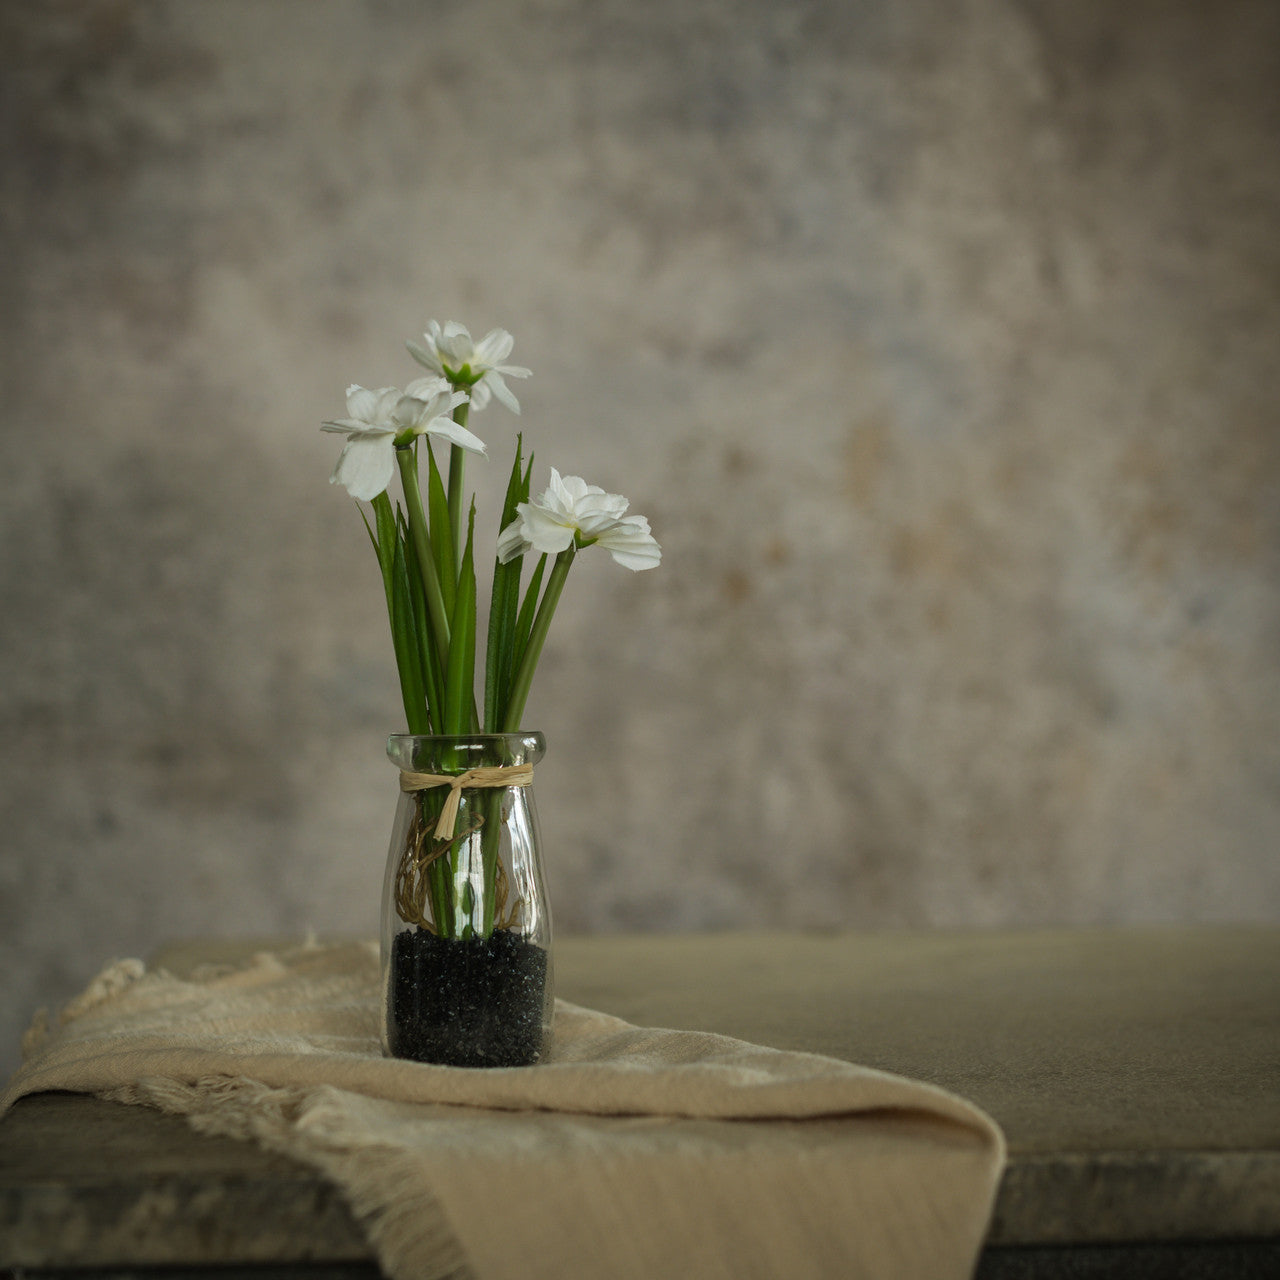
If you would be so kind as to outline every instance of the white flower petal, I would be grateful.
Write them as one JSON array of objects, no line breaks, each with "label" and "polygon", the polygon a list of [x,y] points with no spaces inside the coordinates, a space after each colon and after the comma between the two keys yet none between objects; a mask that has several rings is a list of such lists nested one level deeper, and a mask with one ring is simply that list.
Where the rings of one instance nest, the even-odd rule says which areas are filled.
[{"label": "white flower petal", "polygon": [[549,486],[534,505],[561,513],[567,518],[574,510],[574,498],[556,468],[551,467]]},{"label": "white flower petal", "polygon": [[471,361],[474,353],[474,345],[467,329],[456,322],[447,322],[441,336],[436,341],[437,350],[444,355],[455,368]]},{"label": "white flower petal", "polygon": [[405,394],[398,400],[390,419],[397,431],[420,430],[435,415],[429,402]]},{"label": "white flower petal", "polygon": [[511,353],[514,343],[512,335],[504,329],[496,328],[488,332],[474,347],[475,358],[487,367],[494,368]]},{"label": "white flower petal", "polygon": [[589,492],[580,499],[576,505],[579,512],[585,517],[595,518],[601,516],[614,520],[621,519],[625,514],[629,505],[628,500],[622,495],[606,493],[592,485]]},{"label": "white flower petal", "polygon": [[575,521],[587,521],[597,528],[622,517],[629,505],[627,499],[621,495],[607,493],[598,486],[587,484],[580,476],[563,477],[560,488],[561,499],[573,513]]},{"label": "white flower petal", "polygon": [[658,566],[661,560],[661,548],[649,531],[648,522],[642,517],[633,517],[618,524],[601,535],[598,540],[599,545],[607,549],[616,562],[632,571],[640,571]]},{"label": "white flower petal", "polygon": [[325,432],[340,433],[348,435],[354,432],[363,433],[395,433],[393,428],[352,419],[340,419],[323,422],[320,429]]},{"label": "white flower petal", "polygon": [[378,396],[377,414],[374,421],[385,422],[389,420],[404,393],[397,387],[391,386],[379,389]]},{"label": "white flower petal", "polygon": [[377,406],[383,390],[371,390],[354,383],[347,388],[346,396],[348,412],[350,418],[365,422],[375,421]]},{"label": "white flower petal", "polygon": [[406,347],[410,354],[418,363],[431,370],[437,375],[443,375],[443,366],[437,353],[433,342],[428,336],[428,346],[423,346],[411,341],[406,341]]},{"label": "white flower petal", "polygon": [[518,518],[500,533],[497,543],[496,555],[500,563],[505,564],[523,554],[530,549],[530,545],[523,536],[522,529],[522,519]]},{"label": "white flower petal", "polygon": [[[403,430],[412,430],[419,435],[426,430],[429,422],[435,418],[449,415],[458,405],[466,402],[467,396],[464,391],[453,392],[446,380],[424,379],[425,383],[434,385],[434,391],[424,399],[407,393],[398,401],[391,417],[392,424]],[[427,390],[432,391],[429,384]]]},{"label": "white flower petal", "polygon": [[578,476],[566,476],[561,479],[561,488],[575,508],[586,502],[591,498],[607,496],[602,488],[589,484],[582,478]]},{"label": "white flower petal", "polygon": [[416,434],[426,434],[442,438],[471,452],[487,455],[487,447],[484,442],[468,430],[447,417],[439,416],[432,419],[420,428],[415,428]]},{"label": "white flower petal", "polygon": [[629,501],[622,495],[608,493],[577,476],[563,476],[552,467],[548,488],[536,502],[518,504],[522,536],[532,547],[549,554],[565,550],[580,534],[582,540],[604,546],[617,562],[634,571],[655,567],[661,561],[661,549],[651,534],[648,520],[640,515],[625,516]]},{"label": "white flower petal", "polygon": [[521,530],[523,538],[535,549],[543,553],[556,554],[567,549],[574,542],[574,529],[556,518],[554,514],[535,504],[519,504],[518,509],[521,515]]},{"label": "white flower petal", "polygon": [[393,438],[388,432],[363,432],[350,435],[331,476],[331,483],[341,483],[354,498],[368,501],[385,491],[391,481],[395,468]]},{"label": "white flower petal", "polygon": [[609,530],[615,527],[618,523],[617,518],[604,513],[580,512],[575,515],[574,525],[580,531],[584,538],[597,539]]},{"label": "white flower petal", "polygon": [[[491,329],[478,343],[473,340],[467,328],[456,321],[449,321],[442,327],[433,319],[423,336],[424,344],[409,342],[405,344],[414,359],[438,375],[448,376],[446,368],[456,373],[467,367],[475,380],[468,389],[471,408],[482,411],[494,396],[512,412],[520,414],[519,402],[504,382],[505,377],[528,377],[531,371],[521,367],[501,364],[511,352],[515,340],[505,329]],[[424,379],[409,385],[406,393],[426,399],[428,391]]]},{"label": "white flower petal", "polygon": [[501,374],[494,370],[490,370],[484,376],[479,386],[485,386],[506,407],[515,414],[520,415],[520,407],[517,399],[507,386]]},{"label": "white flower petal", "polygon": [[419,378],[407,384],[404,390],[405,395],[418,399],[428,401],[440,394],[450,391],[450,382],[438,373],[431,376]]}]

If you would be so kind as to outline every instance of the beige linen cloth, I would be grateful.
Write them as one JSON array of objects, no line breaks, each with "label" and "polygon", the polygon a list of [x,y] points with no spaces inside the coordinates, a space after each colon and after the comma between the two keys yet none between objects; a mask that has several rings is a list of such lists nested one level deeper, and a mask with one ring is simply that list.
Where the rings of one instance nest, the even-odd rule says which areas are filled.
[{"label": "beige linen cloth", "polygon": [[24,1042],[24,1063],[0,1098],[0,1113],[25,1093],[54,1089],[86,1092],[183,1114],[201,1131],[247,1138],[315,1167],[343,1189],[386,1273],[395,1280],[469,1276],[482,1280],[856,1278],[960,1280],[974,1269],[1002,1168],[1004,1145],[995,1123],[969,1103],[936,1088],[816,1055],[778,1051],[711,1034],[644,1028],[560,1002],[550,1052],[534,1067],[478,1070],[425,1065],[384,1058],[379,1047],[379,964],[375,944],[348,944],[260,954],[241,967],[203,970],[187,980],[127,960],[106,969],[51,1027],[39,1018]]}]

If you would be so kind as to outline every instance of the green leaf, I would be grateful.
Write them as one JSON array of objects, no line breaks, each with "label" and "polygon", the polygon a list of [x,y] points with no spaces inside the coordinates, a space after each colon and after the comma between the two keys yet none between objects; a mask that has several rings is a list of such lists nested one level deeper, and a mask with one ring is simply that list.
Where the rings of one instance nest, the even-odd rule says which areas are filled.
[{"label": "green leaf", "polygon": [[[522,662],[536,613],[540,588],[549,557],[544,553],[540,558],[530,579],[518,617],[515,625],[512,656],[512,671],[518,669]],[[509,704],[509,688],[507,704]]]},{"label": "green leaf", "polygon": [[473,555],[473,543],[475,508],[473,500],[466,542],[459,573],[455,603],[451,624],[451,635],[444,693],[443,733],[459,737],[471,731],[474,718],[474,693],[476,614],[476,588]]},{"label": "green leaf", "polygon": [[[575,555],[575,548],[573,544],[557,555],[522,652],[512,683],[511,695],[505,711],[502,732],[512,732],[518,730],[538,662],[561,594]],[[526,597],[526,605],[532,596],[531,592]]]},{"label": "green leaf", "polygon": [[[451,445],[450,452],[448,487],[448,504],[452,525],[452,539],[455,552],[461,542],[464,475],[466,463],[466,451],[459,446]],[[465,401],[453,409],[452,418],[461,427],[466,428],[469,414],[470,402]],[[455,563],[455,575],[458,570]]]},{"label": "green leaf", "polygon": [[[486,732],[497,732],[508,696],[516,634],[520,579],[523,567],[523,555],[503,565],[495,556],[486,653],[484,726]],[[499,534],[518,518],[517,506],[528,498],[527,476],[522,477],[522,437],[518,435],[514,462],[505,497],[499,529]]]},{"label": "green leaf", "polygon": [[486,654],[485,703],[485,726],[487,732],[496,732],[508,697],[514,647],[522,557],[503,565],[495,563]]},{"label": "green leaf", "polygon": [[425,446],[429,464],[428,487],[428,513],[430,537],[445,610],[451,616],[455,604],[458,569],[453,526],[442,478],[429,442]]},{"label": "green leaf", "polygon": [[[379,554],[379,549],[377,537],[371,525],[363,507],[357,503],[357,510],[360,515],[376,556]],[[379,556],[380,568],[381,566],[381,557]]]},{"label": "green leaf", "polygon": [[388,495],[385,491],[372,500],[376,524],[375,544],[383,577],[384,588],[390,605],[394,556],[396,522]]},{"label": "green leaf", "polygon": [[422,727],[428,718],[420,674],[416,659],[416,641],[412,618],[406,615],[402,577],[397,576],[397,551],[399,544],[396,528],[396,520],[388,495],[384,492],[372,500],[377,533],[361,510],[361,514],[377,555],[383,581],[394,653],[408,732],[430,732]]},{"label": "green leaf", "polygon": [[442,663],[447,663],[448,644],[450,633],[449,612],[445,607],[418,481],[416,455],[411,447],[395,449],[406,506],[407,523],[417,555],[417,561],[427,604],[430,627],[428,642],[434,645]]},{"label": "green leaf", "polygon": [[393,537],[394,550],[390,604],[393,639],[408,729],[411,734],[431,733],[419,652],[420,643],[415,620],[404,542],[398,537]]},{"label": "green leaf", "polygon": [[419,668],[429,719],[438,724],[443,704],[441,666],[435,644],[431,640],[429,614],[417,551],[405,518],[399,511],[398,531],[407,569],[407,585],[414,628],[414,649]]}]

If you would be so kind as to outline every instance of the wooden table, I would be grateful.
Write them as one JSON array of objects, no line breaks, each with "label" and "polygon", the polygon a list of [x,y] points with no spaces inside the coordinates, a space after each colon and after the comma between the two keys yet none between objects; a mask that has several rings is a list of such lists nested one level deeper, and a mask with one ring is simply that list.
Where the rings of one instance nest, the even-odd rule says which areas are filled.
[{"label": "wooden table", "polygon": [[[984,1280],[1072,1277],[1220,1277],[1247,1280],[1280,1277],[1280,928],[1203,927],[1132,930],[987,933],[645,936],[565,939],[556,946],[557,990],[563,997],[643,1024],[711,1030],[778,1047],[823,1053],[938,1083],[979,1103],[1002,1124],[1009,1142],[1009,1161],[978,1275]],[[336,1191],[309,1170],[245,1144],[196,1135],[181,1119],[70,1094],[25,1098],[0,1123],[0,1267],[22,1268],[22,1276],[186,1277],[196,1265],[207,1280],[246,1275],[315,1280],[378,1276],[376,1265]],[[185,944],[162,957],[174,969],[246,950],[244,942]]]}]

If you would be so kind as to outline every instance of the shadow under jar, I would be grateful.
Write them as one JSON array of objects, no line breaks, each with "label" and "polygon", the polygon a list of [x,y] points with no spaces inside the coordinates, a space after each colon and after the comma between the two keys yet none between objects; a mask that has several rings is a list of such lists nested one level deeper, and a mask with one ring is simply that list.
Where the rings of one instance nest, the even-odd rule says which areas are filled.
[{"label": "shadow under jar", "polygon": [[550,1033],[553,1004],[550,914],[542,867],[531,777],[546,748],[541,733],[531,732],[459,736],[394,735],[388,741],[388,756],[401,772],[401,790],[388,856],[382,911],[383,1047],[388,1055],[424,1062],[470,1067],[530,1065],[540,1058]]}]

